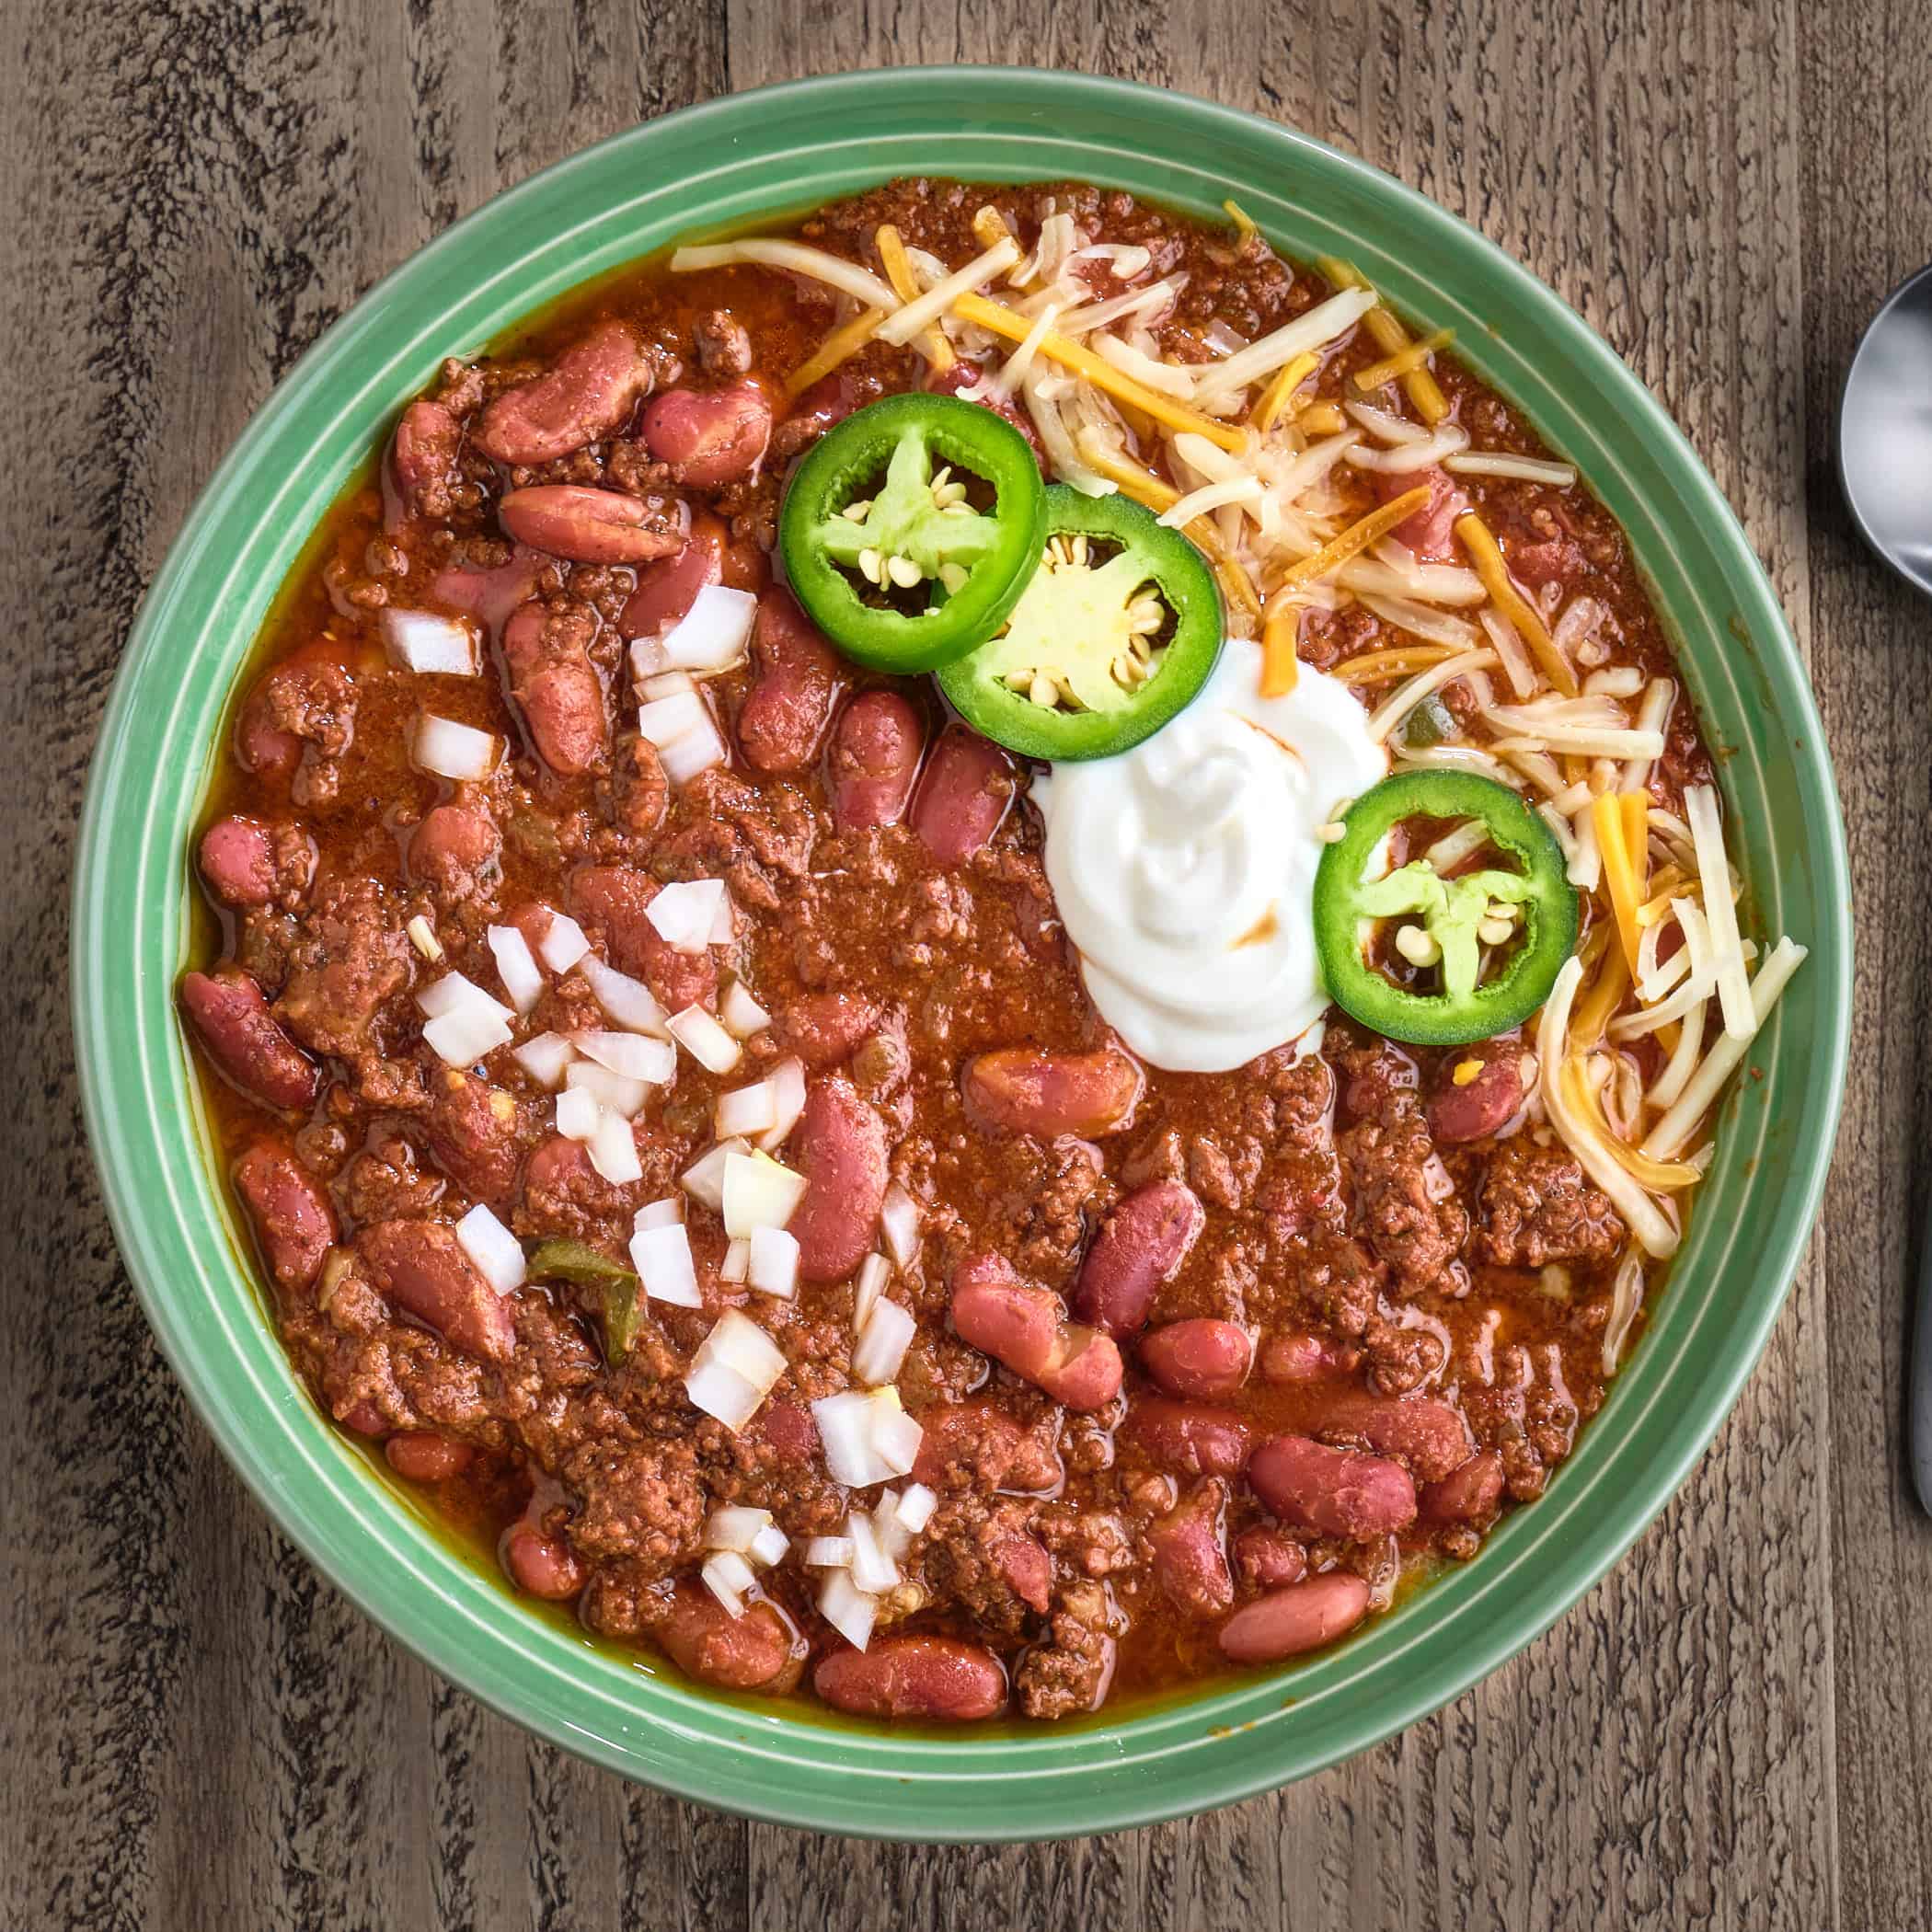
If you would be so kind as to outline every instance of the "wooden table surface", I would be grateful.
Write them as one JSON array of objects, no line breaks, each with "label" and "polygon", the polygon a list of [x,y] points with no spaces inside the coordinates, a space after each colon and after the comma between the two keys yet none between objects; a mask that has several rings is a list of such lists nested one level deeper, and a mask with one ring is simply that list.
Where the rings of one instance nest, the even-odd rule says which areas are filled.
[{"label": "wooden table surface", "polygon": [[[1915,1217],[1924,1205],[1932,977],[1932,615],[1860,552],[1834,495],[1830,444],[1838,382],[1863,316],[1932,251],[1932,62],[1920,0],[157,0],[75,13],[0,4],[0,135],[11,213],[0,223],[1,467],[13,535],[0,543],[0,653],[7,669],[0,809],[9,1007],[0,1209],[12,1259],[0,1281],[0,1924],[38,1927],[823,1927],[827,1926],[1327,1928],[1926,1925],[1932,1894],[1932,1535],[1903,1478],[1900,1394]],[[1766,1357],[1699,1471],[1611,1577],[1527,1652],[1434,1719],[1329,1774],[1232,1811],[1129,1834],[1016,1850],[871,1847],[742,1822],[627,1786],[527,1737],[438,1680],[364,1621],[270,1528],[189,1412],[140,1316],[105,1223],[75,1098],[64,972],[68,851],[97,719],[136,602],[217,457],[304,347],[372,282],[454,218],[553,159],[639,119],[731,89],[839,66],[1021,59],[1167,83],[1292,123],[1358,153],[1465,215],[1580,307],[1662,398],[1743,517],[1811,665],[1850,826],[1861,957],[1846,1121],[1822,1228]]]}]

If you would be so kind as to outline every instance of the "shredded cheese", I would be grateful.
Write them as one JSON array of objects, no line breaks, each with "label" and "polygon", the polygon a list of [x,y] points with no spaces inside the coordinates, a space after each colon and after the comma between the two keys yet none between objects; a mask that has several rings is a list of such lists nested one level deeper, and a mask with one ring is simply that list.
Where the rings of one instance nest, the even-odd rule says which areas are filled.
[{"label": "shredded cheese", "polygon": [[1709,928],[1717,988],[1727,1036],[1746,1041],[1755,1029],[1749,983],[1745,975],[1730,871],[1714,789],[1708,786],[1691,786],[1685,788],[1685,805],[1694,844],[1705,916]]},{"label": "shredded cheese", "polygon": [[[1037,343],[1038,352],[1075,372],[1100,389],[1135,406],[1150,417],[1175,429],[1194,431],[1236,454],[1247,452],[1250,431],[1217,421],[1152,390],[1119,371],[1081,344],[1051,330]],[[969,292],[957,295],[949,305],[962,319],[1015,341],[1022,341],[1032,332],[1032,321],[1003,305]]]},{"label": "shredded cheese", "polygon": [[1429,366],[1437,351],[1449,346],[1455,339],[1454,328],[1444,328],[1355,373],[1352,380],[1359,392],[1365,395]]},{"label": "shredded cheese", "polygon": [[[1018,259],[1018,244],[1008,235],[891,316],[880,329],[881,339],[895,345],[904,345],[949,309],[960,307],[962,299]],[[1029,323],[1019,329],[1020,339],[1030,330]]]},{"label": "shredded cheese", "polygon": [[785,381],[785,393],[788,397],[795,397],[857,354],[876,334],[886,311],[873,307],[831,332],[807,360],[799,365]]},{"label": "shredded cheese", "polygon": [[1224,201],[1223,207],[1243,238],[1247,239],[1259,232],[1256,224],[1232,198]]},{"label": "shredded cheese", "polygon": [[1312,556],[1293,563],[1271,594],[1270,607],[1288,591],[1325,577],[1427,506],[1432,492],[1426,484],[1404,493],[1368,514],[1323,546]]},{"label": "shredded cheese", "polygon": [[1198,379],[1197,398],[1206,406],[1218,398],[1229,398],[1305,352],[1321,350],[1349,331],[1374,302],[1373,291],[1344,290],[1218,363],[1206,365]]},{"label": "shredded cheese", "polygon": [[1010,237],[1011,232],[1004,217],[999,211],[989,204],[983,204],[974,213],[972,219],[972,232],[983,249],[991,249],[1003,239]]},{"label": "shredded cheese", "polygon": [[[897,226],[889,224],[880,226],[874,238],[888,279],[902,303],[912,303],[921,293]],[[933,326],[919,332],[917,346],[936,372],[944,373],[953,368],[958,359],[942,330]]]},{"label": "shredded cheese", "polygon": [[1575,486],[1578,472],[1570,465],[1496,452],[1467,451],[1446,459],[1443,467],[1456,473],[1527,480],[1563,489]]},{"label": "shredded cheese", "polygon": [[1208,484],[1183,496],[1157,519],[1164,526],[1182,528],[1198,517],[1203,516],[1225,505],[1252,503],[1262,494],[1262,487],[1258,477],[1247,475]]},{"label": "shredded cheese", "polygon": [[[1628,822],[1618,795],[1608,795],[1593,799],[1592,811],[1603,868],[1603,878],[1615,916],[1627,968],[1634,978],[1638,973],[1641,935],[1637,918],[1643,894],[1643,884],[1627,841]],[[1639,848],[1647,849],[1647,840]]]},{"label": "shredded cheese", "polygon": [[723,244],[681,247],[673,253],[669,266],[674,273],[742,264],[753,264],[789,270],[828,283],[867,306],[875,306],[891,313],[898,305],[891,286],[858,265],[808,245],[780,240],[753,238]]},{"label": "shredded cheese", "polygon": [[1398,647],[1365,653],[1338,665],[1330,674],[1340,680],[1351,684],[1374,684],[1406,675],[1441,661],[1457,653],[1450,647],[1427,644],[1409,647]]},{"label": "shredded cheese", "polygon": [[1298,661],[1295,649],[1299,622],[1298,613],[1284,609],[1268,617],[1263,625],[1261,640],[1263,656],[1259,692],[1263,699],[1287,696],[1294,688],[1298,676]]},{"label": "shredded cheese", "polygon": [[[1370,740],[1380,742],[1419,701],[1472,671],[1495,663],[1494,653],[1485,647],[1447,658],[1417,673],[1389,695],[1371,715],[1366,727]],[[1434,749],[1467,749],[1438,747]]]},{"label": "shredded cheese", "polygon": [[[1447,401],[1430,370],[1418,368],[1403,377],[1404,387],[1419,414],[1432,427],[1448,414]],[[1366,313],[1364,325],[1386,357],[1395,355],[1409,345],[1409,338],[1399,319],[1378,300]],[[1317,265],[1328,281],[1343,288],[1368,289],[1370,284],[1351,265],[1332,258],[1322,258]]]},{"label": "shredded cheese", "polygon": [[1273,429],[1286,411],[1294,390],[1319,368],[1319,360],[1313,351],[1305,351],[1283,365],[1264,392],[1251,417],[1254,427],[1265,434]]},{"label": "shredded cheese", "polygon": [[1579,687],[1572,667],[1557,647],[1542,619],[1513,585],[1496,541],[1478,513],[1472,510],[1465,512],[1455,519],[1455,528],[1495,605],[1526,644],[1550,681],[1567,696],[1576,696]]}]

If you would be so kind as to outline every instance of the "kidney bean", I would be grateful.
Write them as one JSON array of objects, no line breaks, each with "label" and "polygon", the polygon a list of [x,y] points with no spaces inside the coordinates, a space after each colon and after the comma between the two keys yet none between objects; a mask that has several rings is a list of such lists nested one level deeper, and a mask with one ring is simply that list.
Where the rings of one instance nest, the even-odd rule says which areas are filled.
[{"label": "kidney bean", "polygon": [[443,803],[426,813],[409,840],[407,868],[412,880],[427,885],[441,901],[454,903],[477,893],[498,863],[501,845],[498,830],[485,810],[466,806]]},{"label": "kidney bean", "polygon": [[583,1563],[562,1539],[545,1536],[540,1529],[526,1522],[520,1522],[506,1531],[500,1547],[500,1562],[517,1586],[527,1593],[546,1601],[567,1601],[580,1594],[586,1580]]},{"label": "kidney bean", "polygon": [[650,925],[645,912],[661,887],[656,880],[629,867],[592,867],[578,873],[571,882],[570,900],[576,914],[601,928],[611,964],[645,980],[660,1001],[673,1013],[689,1005],[714,1006],[717,993],[717,966],[711,953],[685,954],[673,949]]},{"label": "kidney bean", "polygon": [[860,400],[844,370],[837,370],[818,380],[793,399],[774,442],[779,454],[788,458],[815,441],[854,411]]},{"label": "kidney bean", "polygon": [[652,385],[652,367],[624,324],[606,321],[562,354],[548,373],[499,395],[482,412],[472,432],[472,442],[494,461],[509,466],[533,466],[551,462],[619,429]]},{"label": "kidney bean", "polygon": [[1259,1589],[1270,1589],[1298,1581],[1305,1572],[1306,1554],[1303,1545],[1280,1529],[1256,1524],[1239,1533],[1233,1543],[1233,1558],[1245,1581]]},{"label": "kidney bean", "polygon": [[1237,1476],[1247,1466],[1252,1446],[1248,1422],[1231,1410],[1143,1394],[1134,1397],[1120,1434],[1155,1463],[1183,1473],[1228,1477]]},{"label": "kidney bean", "polygon": [[495,1362],[508,1361],[515,1348],[515,1298],[500,1294],[469,1259],[451,1225],[435,1221],[390,1220],[365,1226],[357,1237],[357,1250],[371,1271],[374,1285],[397,1304],[468,1355]]},{"label": "kidney bean", "polygon": [[1349,1572],[1330,1571],[1274,1592],[1238,1609],[1223,1627],[1218,1640],[1225,1654],[1237,1662],[1268,1662],[1299,1654],[1331,1642],[1359,1624],[1367,1612],[1370,1595],[1368,1583]]},{"label": "kidney bean", "polygon": [[1263,1341],[1259,1358],[1259,1372],[1262,1381],[1278,1386],[1337,1379],[1353,1373],[1360,1362],[1360,1350],[1305,1331],[1271,1333]]},{"label": "kidney bean", "polygon": [[937,859],[947,865],[958,865],[984,847],[998,830],[1017,794],[1014,766],[1006,751],[957,722],[940,732],[909,811],[912,829]]},{"label": "kidney bean", "polygon": [[803,1672],[807,1648],[779,1609],[768,1601],[753,1602],[736,1618],[707,1590],[683,1581],[674,1588],[664,1619],[652,1627],[652,1636],[678,1668],[696,1681],[717,1688],[782,1695],[793,1690]]},{"label": "kidney bean", "polygon": [[372,1401],[361,1400],[351,1405],[349,1409],[336,1418],[339,1422],[353,1432],[365,1437],[379,1438],[386,1433],[388,1425],[381,1411]]},{"label": "kidney bean", "polygon": [[872,1246],[889,1176],[885,1127],[879,1115],[845,1080],[834,1077],[814,1082],[808,1095],[798,1130],[798,1165],[807,1182],[806,1191],[788,1227],[799,1243],[799,1272],[809,1282],[835,1282],[850,1274]]},{"label": "kidney bean", "polygon": [[512,1096],[473,1075],[443,1067],[429,1076],[430,1106],[425,1123],[425,1136],[441,1167],[473,1198],[497,1208],[513,1197],[520,1160],[518,1111]]},{"label": "kidney bean", "polygon": [[867,1651],[846,1649],[833,1651],[819,1662],[813,1675],[814,1689],[824,1701],[849,1713],[879,1717],[963,1720],[993,1717],[1006,1706],[1006,1681],[1000,1662],[989,1650],[953,1639],[933,1636],[906,1636],[875,1640]]},{"label": "kidney bean", "polygon": [[443,1482],[463,1473],[474,1457],[472,1446],[435,1433],[423,1432],[408,1432],[390,1436],[385,1443],[385,1455],[392,1469],[408,1480],[427,1484]]},{"label": "kidney bean", "polygon": [[[1526,1050],[1519,1040],[1501,1039],[1450,1051],[1442,1058],[1426,1111],[1431,1131],[1438,1143],[1455,1144],[1484,1138],[1499,1133],[1523,1106],[1525,1084],[1523,1068]],[[1476,1070],[1458,1082],[1457,1075],[1471,1065]]]},{"label": "kidney bean", "polygon": [[1045,1140],[1067,1133],[1087,1139],[1117,1132],[1128,1126],[1145,1082],[1140,1066],[1126,1054],[1109,1048],[1087,1053],[1057,1053],[1014,1047],[979,1054],[968,1063],[961,1081],[965,1099],[981,1119],[993,1127]]},{"label": "kidney bean", "polygon": [[391,441],[385,475],[385,528],[394,536],[409,512],[422,508],[436,515],[447,512],[447,486],[456,461],[462,435],[461,424],[442,404],[420,397],[405,409]]},{"label": "kidney bean", "polygon": [[1419,1514],[1423,1522],[1433,1524],[1481,1524],[1492,1519],[1501,1504],[1504,1484],[1504,1469],[1501,1456],[1491,1451],[1476,1454],[1443,1478],[1425,1484],[1419,1493]]},{"label": "kidney bean", "polygon": [[1167,1325],[1144,1337],[1140,1351],[1142,1363],[1154,1381],[1170,1395],[1208,1399],[1231,1396],[1245,1384],[1252,1359],[1252,1345],[1246,1331],[1233,1323],[1209,1318],[1192,1318]]},{"label": "kidney bean", "polygon": [[278,1139],[265,1138],[251,1144],[235,1162],[234,1179],[274,1280],[291,1293],[307,1287],[316,1278],[337,1235],[335,1218],[326,1196],[297,1161],[291,1149]]},{"label": "kidney bean", "polygon": [[608,729],[603,686],[588,650],[596,630],[596,615],[584,605],[570,605],[554,612],[534,600],[515,611],[503,630],[502,646],[512,697],[518,705],[538,753],[559,776],[576,777],[591,768],[604,753]]},{"label": "kidney bean", "polygon": [[1375,1452],[1405,1459],[1419,1481],[1435,1481],[1446,1477],[1468,1457],[1472,1447],[1467,1426],[1459,1412],[1444,1402],[1427,1398],[1394,1398],[1375,1397],[1363,1390],[1339,1390],[1326,1397],[1316,1429],[1362,1437]]},{"label": "kidney bean", "polygon": [[1204,1224],[1204,1211],[1195,1195],[1179,1180],[1156,1180],[1133,1190],[1116,1207],[1085,1256],[1071,1302],[1077,1315],[1117,1338],[1133,1333],[1144,1324],[1158,1288],[1173,1279]]},{"label": "kidney bean", "polygon": [[645,412],[640,430],[652,459],[668,465],[676,483],[693,488],[716,489],[753,476],[762,461],[774,427],[771,404],[754,383],[744,382],[707,393],[680,387],[659,396]]},{"label": "kidney bean", "polygon": [[1235,1593],[1223,1539],[1222,1517],[1226,1497],[1225,1483],[1212,1478],[1198,1484],[1174,1510],[1150,1526],[1147,1536],[1152,1554],[1154,1577],[1168,1598],[1185,1615],[1205,1617],[1229,1609]]},{"label": "kidney bean", "polygon": [[1057,1489],[1063,1476],[1056,1455],[995,1401],[983,1397],[930,1406],[918,1417],[924,1432],[910,1479],[941,1490],[1008,1489],[1030,1492]]},{"label": "kidney bean", "polygon": [[545,568],[545,559],[539,553],[519,546],[506,563],[489,569],[467,564],[448,564],[431,582],[431,595],[434,600],[475,618],[495,635],[515,610],[534,595]]},{"label": "kidney bean", "polygon": [[964,1340],[990,1354],[1069,1408],[1087,1412],[1106,1405],[1119,1391],[1123,1368],[1113,1340],[1087,1326],[1066,1321],[1061,1301],[1051,1291],[1022,1282],[1004,1258],[982,1252],[962,1261],[952,1276],[950,1306],[954,1327]]},{"label": "kidney bean", "polygon": [[1470,507],[1467,497],[1441,467],[1432,466],[1419,472],[1364,472],[1379,500],[1386,503],[1425,483],[1432,492],[1426,504],[1391,532],[1395,539],[1413,552],[1419,562],[1434,563],[1461,561],[1454,533],[1455,520]]},{"label": "kidney bean", "polygon": [[701,589],[723,583],[728,531],[722,520],[708,511],[696,510],[691,513],[689,533],[681,549],[650,564],[638,572],[637,586],[619,616],[618,628],[626,639],[660,636],[687,615]]},{"label": "kidney bean", "polygon": [[184,976],[179,994],[181,1004],[211,1059],[224,1076],[245,1093],[272,1108],[295,1109],[312,1105],[317,1089],[318,1071],[271,1015],[256,982],[246,973],[231,970],[213,976],[193,971]]},{"label": "kidney bean", "polygon": [[758,771],[774,774],[794,773],[809,765],[815,756],[843,680],[839,661],[829,643],[787,591],[776,590],[761,599],[752,638],[759,673],[738,712],[736,730],[745,760]]},{"label": "kidney bean", "polygon": [[233,908],[258,907],[269,904],[276,891],[276,869],[268,829],[252,820],[230,815],[215,822],[204,834],[198,848],[198,867],[213,897]]},{"label": "kidney bean", "polygon": [[235,753],[242,768],[259,777],[277,782],[292,780],[301,764],[306,745],[314,742],[329,756],[348,747],[351,738],[356,698],[354,684],[342,661],[343,646],[327,636],[310,640],[275,664],[259,679],[236,717]]},{"label": "kidney bean", "polygon": [[515,540],[555,557],[583,563],[639,564],[674,556],[684,544],[682,534],[657,508],[623,492],[585,486],[559,484],[527,487],[506,493],[498,503],[498,515],[504,531]]},{"label": "kidney bean", "polygon": [[[930,393],[954,395],[981,382],[985,373],[978,362],[960,356],[945,371],[928,368],[921,385]],[[1036,427],[1029,415],[1016,402],[1006,397],[993,398],[983,395],[971,398],[1004,419],[1022,432],[1043,468],[1049,461]]]},{"label": "kidney bean", "polygon": [[809,1069],[818,1070],[840,1064],[880,1028],[881,1015],[874,1002],[840,991],[804,995],[789,1003],[778,1015],[774,1030],[781,1046],[799,1058]]},{"label": "kidney bean", "polygon": [[833,737],[828,760],[828,799],[836,825],[843,831],[895,825],[904,814],[924,747],[924,728],[912,704],[894,691],[872,690],[857,697],[843,713]]},{"label": "kidney bean", "polygon": [[1273,1437],[1258,1445],[1248,1469],[1248,1481],[1270,1510],[1282,1523],[1333,1536],[1360,1540],[1405,1529],[1416,1519],[1416,1491],[1409,1472],[1398,1464],[1381,1457],[1330,1447],[1307,1437],[1291,1434]]},{"label": "kidney bean", "polygon": [[809,1408],[781,1396],[775,1396],[767,1399],[755,1417],[755,1433],[761,1435],[783,1463],[791,1467],[803,1466],[819,1451],[819,1436]]},{"label": "kidney bean", "polygon": [[1038,1613],[1044,1615],[1050,1606],[1053,1561],[1044,1547],[1031,1536],[1016,1535],[1000,1544],[995,1553],[995,1566],[1014,1594]]}]

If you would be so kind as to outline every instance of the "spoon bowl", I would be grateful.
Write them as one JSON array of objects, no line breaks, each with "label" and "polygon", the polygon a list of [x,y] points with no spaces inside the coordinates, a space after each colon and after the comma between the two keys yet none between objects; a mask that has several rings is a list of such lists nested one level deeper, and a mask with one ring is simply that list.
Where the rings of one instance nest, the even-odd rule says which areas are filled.
[{"label": "spoon bowl", "polygon": [[1855,523],[1872,550],[1924,595],[1932,596],[1932,266],[1903,282],[1883,304],[1861,339],[1846,377],[1839,418],[1838,454],[1842,488]]}]

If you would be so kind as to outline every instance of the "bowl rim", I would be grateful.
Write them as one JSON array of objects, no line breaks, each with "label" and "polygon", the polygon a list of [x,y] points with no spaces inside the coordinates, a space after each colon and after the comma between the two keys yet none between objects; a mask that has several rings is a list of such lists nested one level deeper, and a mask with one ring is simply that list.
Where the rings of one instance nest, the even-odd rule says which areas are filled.
[{"label": "bowl rim", "polygon": [[[1291,128],[1200,98],[1119,79],[1019,67],[938,65],[813,76],[699,103],[632,128],[563,159],[482,205],[384,276],[313,344],[251,418],[195,500],[133,623],[91,762],[72,888],[71,998],[85,1119],[116,1238],[162,1349],[227,1459],[287,1536],[367,1615],[440,1673],[525,1728],[603,1765],[684,1798],[774,1823],[858,1835],[939,1842],[1013,1841],[1132,1827],[1240,1800],[1373,1746],[1459,1696],[1547,1629],[1627,1551],[1708,1446],[1763,1349],[1798,1268],[1827,1177],[1843,1090],[1849,1029],[1850,888],[1845,837],[1820,719],[1783,613],[1734,514],[1677,428],[1614,351],[1553,291],[1458,217],[1370,165]],[[1455,1584],[1454,1612],[1418,1621],[1408,1604],[1357,1639],[1294,1668],[1071,1727],[930,1738],[844,1725],[818,1714],[776,1717],[635,1667],[622,1673],[625,1698],[605,1692],[604,1651],[548,1635],[494,1584],[483,1607],[408,1540],[409,1510],[369,1482],[359,1503],[331,1480],[351,1453],[292,1383],[251,1374],[246,1417],[219,1381],[249,1342],[220,1309],[181,1303],[162,1243],[186,1224],[157,1228],[142,1202],[142,1159],[166,1160],[160,1100],[179,1098],[183,1052],[165,1041],[134,1066],[100,996],[108,987],[139,1001],[132,1029],[143,1039],[155,995],[170,1026],[175,961],[113,960],[127,905],[109,890],[113,812],[132,809],[114,753],[156,691],[175,612],[235,517],[248,466],[305,395],[334,375],[405,285],[426,283],[479,232],[502,227],[613,156],[692,134],[730,145],[762,117],[809,102],[822,120],[894,101],[928,116],[917,140],[941,142],[933,102],[983,91],[1046,105],[1071,93],[1143,122],[1152,116],[1240,141],[1344,179],[1457,256],[1456,277],[1478,271],[1529,308],[1622,408],[1719,552],[1768,712],[1794,732],[1796,775],[1821,885],[1807,972],[1826,983],[1828,1034],[1814,1041],[1800,1139],[1794,1139],[1755,1287],[1702,1369],[1690,1412],[1658,1416],[1660,1388],[1633,1410],[1628,1367],[1579,1446],[1616,1427],[1616,1451],[1652,1422],[1666,1440],[1614,1490],[1591,1477],[1593,1518],[1566,1537],[1585,1490],[1559,1478],[1537,1510],[1513,1513]],[[1330,1715],[1304,1741],[1278,1719],[1332,1701],[1379,1673],[1373,1717]],[[163,1173],[170,1205],[233,1225],[214,1169],[200,1152],[200,1192]],[[270,1468],[257,1429],[274,1417],[308,1460],[306,1471]],[[1498,1607],[1497,1593],[1533,1558],[1547,1574],[1535,1595]],[[400,1579],[371,1559],[400,1549],[431,1573]],[[313,1511],[295,1486],[313,1473],[341,1516]],[[951,1800],[937,1817],[912,1815],[937,1782]],[[1012,1792],[995,1815],[982,1801],[995,1786]],[[173,873],[189,891],[186,856],[177,853]],[[874,179],[918,170],[903,159]],[[767,191],[767,210],[797,205]]]}]

